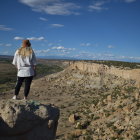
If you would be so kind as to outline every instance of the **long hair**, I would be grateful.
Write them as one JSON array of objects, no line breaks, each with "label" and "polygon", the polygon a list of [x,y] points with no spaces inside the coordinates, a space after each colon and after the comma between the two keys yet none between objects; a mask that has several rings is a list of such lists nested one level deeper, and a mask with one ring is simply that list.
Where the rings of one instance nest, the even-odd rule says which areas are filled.
[{"label": "long hair", "polygon": [[33,51],[31,47],[31,44],[29,40],[23,40],[22,42],[22,46],[21,47],[18,51],[18,54],[24,57],[29,56],[33,53]]}]

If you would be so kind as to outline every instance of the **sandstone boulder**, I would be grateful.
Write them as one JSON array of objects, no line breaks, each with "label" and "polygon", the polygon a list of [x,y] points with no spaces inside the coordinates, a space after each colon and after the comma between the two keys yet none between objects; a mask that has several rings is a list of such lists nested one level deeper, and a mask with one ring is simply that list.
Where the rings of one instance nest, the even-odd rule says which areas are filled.
[{"label": "sandstone boulder", "polygon": [[39,103],[35,101],[11,100],[1,100],[0,103],[0,140],[47,140],[54,140],[55,138],[56,132],[59,116],[59,112],[58,108],[55,107],[50,105],[44,105]]},{"label": "sandstone boulder", "polygon": [[72,113],[69,117],[69,122],[74,124],[79,117],[77,115],[73,114]]}]

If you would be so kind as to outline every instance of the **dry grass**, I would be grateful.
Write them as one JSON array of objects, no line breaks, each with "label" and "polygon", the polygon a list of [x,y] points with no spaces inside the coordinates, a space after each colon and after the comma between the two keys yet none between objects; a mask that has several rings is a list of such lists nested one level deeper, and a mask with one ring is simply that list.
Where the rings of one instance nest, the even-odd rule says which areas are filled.
[{"label": "dry grass", "polygon": [[12,86],[13,88],[16,80],[16,69],[12,64],[4,62],[0,62],[0,92],[6,91],[12,88]]}]

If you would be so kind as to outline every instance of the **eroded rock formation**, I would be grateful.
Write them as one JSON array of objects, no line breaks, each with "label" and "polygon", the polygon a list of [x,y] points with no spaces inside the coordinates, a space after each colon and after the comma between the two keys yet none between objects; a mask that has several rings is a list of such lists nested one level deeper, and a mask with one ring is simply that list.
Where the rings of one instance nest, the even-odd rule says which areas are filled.
[{"label": "eroded rock formation", "polygon": [[99,73],[101,71],[103,73],[115,75],[126,79],[131,79],[136,81],[136,86],[140,88],[140,69],[125,69],[117,68],[113,66],[111,67],[106,66],[108,65],[103,65],[94,63],[80,62],[74,62],[70,64],[70,68],[75,69],[76,69],[80,70],[84,72],[95,73]]},{"label": "eroded rock formation", "polygon": [[35,101],[11,100],[1,100],[0,103],[0,140],[54,140],[55,138],[56,132],[59,116],[59,111],[56,107],[49,105],[44,105],[39,103]]}]

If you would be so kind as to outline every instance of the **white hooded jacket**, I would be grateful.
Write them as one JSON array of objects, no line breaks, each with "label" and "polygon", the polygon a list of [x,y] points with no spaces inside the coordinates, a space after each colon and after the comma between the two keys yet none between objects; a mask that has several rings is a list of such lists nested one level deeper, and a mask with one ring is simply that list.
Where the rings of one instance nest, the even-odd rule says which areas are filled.
[{"label": "white hooded jacket", "polygon": [[15,53],[14,58],[12,64],[16,66],[18,70],[17,76],[20,77],[25,77],[34,76],[35,74],[34,70],[34,66],[37,64],[36,61],[36,57],[34,53],[34,51],[30,56],[26,56],[24,57],[20,55],[19,56],[18,49]]}]

